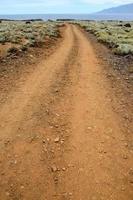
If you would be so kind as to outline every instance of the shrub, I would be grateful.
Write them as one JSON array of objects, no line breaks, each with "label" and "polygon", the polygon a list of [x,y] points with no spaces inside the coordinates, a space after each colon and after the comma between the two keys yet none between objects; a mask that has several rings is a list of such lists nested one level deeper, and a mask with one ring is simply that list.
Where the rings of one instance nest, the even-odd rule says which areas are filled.
[{"label": "shrub", "polygon": [[23,51],[27,51],[28,49],[27,45],[22,45],[20,49]]},{"label": "shrub", "polygon": [[131,24],[129,23],[124,24],[125,27],[127,27],[131,28]]},{"label": "shrub", "polygon": [[4,44],[7,40],[5,35],[4,34],[0,34],[0,43]]},{"label": "shrub", "polygon": [[25,24],[31,24],[31,21],[26,21]]},{"label": "shrub", "polygon": [[118,55],[124,55],[133,54],[133,45],[127,44],[119,44],[119,46],[118,47],[114,49],[114,53]]},{"label": "shrub", "polygon": [[35,38],[35,36],[31,33],[26,33],[25,35],[25,39],[34,40]]},{"label": "shrub", "polygon": [[17,49],[19,48],[14,47],[10,47],[12,48],[9,48],[7,52],[9,55],[12,54],[17,54],[19,50]]}]

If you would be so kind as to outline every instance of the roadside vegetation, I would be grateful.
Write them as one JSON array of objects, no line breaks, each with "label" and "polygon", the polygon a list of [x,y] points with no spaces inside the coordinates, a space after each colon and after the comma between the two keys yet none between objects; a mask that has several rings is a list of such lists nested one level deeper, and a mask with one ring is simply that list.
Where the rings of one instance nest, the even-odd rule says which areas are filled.
[{"label": "roadside vegetation", "polygon": [[57,28],[61,25],[59,22],[47,21],[49,22],[37,21],[33,22],[29,21],[26,22],[22,21],[1,21],[0,26],[0,48],[1,52],[6,49],[6,51],[8,55],[20,51],[26,51],[28,48],[33,47],[39,46],[43,44],[45,40],[45,39],[52,38],[56,37],[55,38],[59,37],[59,28]]},{"label": "roadside vegetation", "polygon": [[92,21],[78,21],[80,22],[76,22],[88,32],[94,34],[99,42],[106,44],[109,48],[111,48],[114,53],[118,55],[129,55],[129,54],[133,55],[133,22],[112,21],[102,21],[98,22]]}]

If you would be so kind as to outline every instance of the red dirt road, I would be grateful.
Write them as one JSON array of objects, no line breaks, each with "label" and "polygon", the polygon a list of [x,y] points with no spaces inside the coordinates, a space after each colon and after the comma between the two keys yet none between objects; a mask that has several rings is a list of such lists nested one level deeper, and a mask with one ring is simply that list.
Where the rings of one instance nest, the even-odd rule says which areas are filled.
[{"label": "red dirt road", "polygon": [[[46,59],[39,62],[32,72],[28,74],[25,79],[21,77],[15,89],[8,93],[5,101],[0,106],[0,200],[133,200],[133,151],[128,148],[128,144],[126,140],[127,129],[123,126],[123,122],[118,114],[114,112],[112,102],[113,96],[111,86],[108,79],[104,74],[91,44],[82,31],[75,26],[71,25],[67,25],[65,30],[64,37],[62,42],[54,53]],[[131,132],[130,127],[127,132]]]}]

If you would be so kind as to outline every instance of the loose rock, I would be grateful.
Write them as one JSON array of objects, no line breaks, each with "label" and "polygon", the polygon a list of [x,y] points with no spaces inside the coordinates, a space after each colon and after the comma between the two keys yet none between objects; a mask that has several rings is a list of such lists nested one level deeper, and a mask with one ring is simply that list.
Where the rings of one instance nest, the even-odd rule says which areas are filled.
[{"label": "loose rock", "polygon": [[57,165],[52,165],[51,168],[52,172],[57,172],[58,170],[59,169],[55,166]]}]

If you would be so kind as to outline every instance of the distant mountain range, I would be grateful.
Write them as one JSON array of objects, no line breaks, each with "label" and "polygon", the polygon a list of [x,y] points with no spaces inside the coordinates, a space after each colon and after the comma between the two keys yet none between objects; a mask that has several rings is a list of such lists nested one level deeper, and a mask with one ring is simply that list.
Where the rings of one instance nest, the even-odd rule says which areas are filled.
[{"label": "distant mountain range", "polygon": [[123,5],[120,6],[107,9],[101,11],[94,14],[102,14],[104,15],[107,14],[105,15],[110,14],[108,15],[112,14],[110,15],[115,14],[130,14],[128,15],[133,14],[133,3],[129,4]]}]

